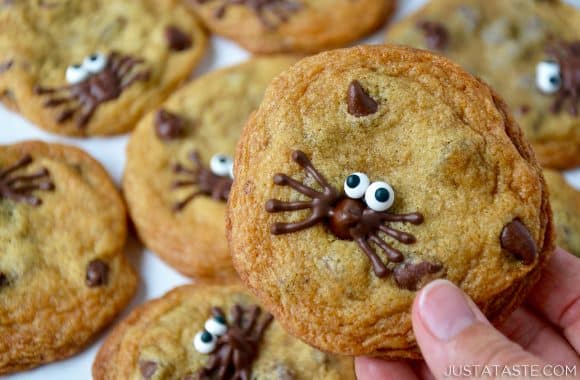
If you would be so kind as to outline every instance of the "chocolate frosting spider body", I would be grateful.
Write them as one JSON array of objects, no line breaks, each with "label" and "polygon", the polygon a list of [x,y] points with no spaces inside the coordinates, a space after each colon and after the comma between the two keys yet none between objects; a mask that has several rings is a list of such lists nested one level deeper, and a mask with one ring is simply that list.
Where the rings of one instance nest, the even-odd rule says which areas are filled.
[{"label": "chocolate frosting spider body", "polygon": [[[265,27],[269,29],[275,29],[277,25],[288,20],[291,14],[296,12],[301,9],[302,5],[298,2],[294,0],[220,0],[221,4],[217,9],[215,13],[215,18],[224,18],[227,8],[233,5],[242,5],[247,7],[255,13]],[[204,4],[214,0],[193,0],[200,4]]]},{"label": "chocolate frosting spider body", "polygon": [[41,169],[35,173],[26,175],[15,175],[14,173],[31,165],[34,159],[29,155],[25,155],[21,160],[5,169],[0,169],[0,198],[10,199],[16,202],[23,202],[33,206],[40,206],[43,200],[32,194],[34,191],[41,190],[51,191],[55,188],[50,178],[50,174],[46,168]]},{"label": "chocolate frosting spider body", "polygon": [[[353,199],[345,194],[340,193],[317,171],[304,153],[300,151],[294,151],[291,158],[307,172],[324,189],[319,192],[303,184],[284,174],[275,174],[274,179],[275,184],[282,186],[289,186],[312,200],[306,201],[294,201],[288,202],[272,199],[266,203],[266,210],[271,213],[311,209],[312,213],[305,220],[293,223],[276,223],[272,225],[271,230],[272,234],[276,235],[294,232],[309,228],[319,223],[324,223],[333,234],[339,239],[355,241],[371,262],[375,274],[379,277],[384,277],[390,273],[389,268],[380,258],[369,243],[373,243],[385,253],[389,261],[395,263],[403,263],[405,258],[401,252],[384,241],[379,234],[380,232],[404,244],[413,244],[416,240],[413,235],[400,231],[385,224],[389,222],[398,222],[409,223],[417,225],[423,223],[423,217],[420,213],[396,214],[373,210],[360,199]],[[413,290],[423,276],[441,271],[441,266],[432,262],[427,268],[424,263],[415,264],[407,262],[403,265],[399,265],[395,270],[395,279],[399,285]],[[376,193],[383,197],[386,189],[375,185]],[[420,266],[428,271],[416,270]]]},{"label": "chocolate frosting spider body", "polygon": [[[191,187],[196,186],[196,190],[184,199],[174,205],[174,211],[182,211],[192,200],[198,196],[203,195],[210,196],[216,200],[223,201],[227,201],[233,181],[230,176],[217,174],[211,169],[206,167],[202,162],[198,152],[195,151],[190,154],[189,158],[195,165],[193,169],[187,168],[178,163],[174,168],[175,173],[186,175],[190,179],[175,181],[173,184],[173,188]],[[218,155],[211,159],[217,160],[219,166],[219,161],[222,157],[225,161],[229,158]],[[229,165],[229,162],[224,162],[223,165]],[[226,171],[224,174],[229,171],[226,167]]]},{"label": "chocolate frosting spider body", "polygon": [[577,41],[568,43],[560,42],[552,45],[547,48],[547,53],[555,58],[559,65],[561,81],[559,90],[555,94],[556,97],[551,107],[552,112],[558,112],[562,107],[565,101],[569,99],[569,107],[570,113],[574,116],[578,116],[578,103],[580,99],[580,41]]},{"label": "chocolate frosting spider body", "polygon": [[[216,337],[211,329],[202,333],[201,337],[205,334],[216,341],[207,364],[198,374],[197,379],[202,380],[218,379],[225,380],[250,380],[252,365],[258,354],[260,343],[266,330],[274,318],[268,313],[262,314],[261,309],[255,305],[245,309],[239,305],[234,305],[231,312],[232,322],[227,326],[225,315],[221,308],[215,307],[212,310],[214,320],[212,325],[223,325],[223,331],[219,331],[221,335]],[[196,342],[205,345],[202,337]]]},{"label": "chocolate frosting spider body", "polygon": [[135,69],[145,61],[133,57],[113,52],[108,57],[98,54],[94,54],[86,58],[83,65],[71,65],[67,71],[67,79],[70,84],[62,87],[47,87],[37,86],[34,91],[40,95],[48,95],[52,96],[44,103],[45,107],[62,109],[55,119],[59,123],[63,123],[77,115],[76,124],[79,129],[85,128],[96,110],[101,104],[111,101],[120,97],[123,91],[137,81],[146,81],[150,75],[149,70]]}]

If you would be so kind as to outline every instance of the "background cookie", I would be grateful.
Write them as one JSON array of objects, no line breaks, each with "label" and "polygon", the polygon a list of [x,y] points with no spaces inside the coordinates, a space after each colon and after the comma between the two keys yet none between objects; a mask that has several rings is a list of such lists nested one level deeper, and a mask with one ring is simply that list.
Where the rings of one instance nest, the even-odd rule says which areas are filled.
[{"label": "background cookie", "polygon": [[315,52],[341,46],[365,36],[381,26],[394,9],[395,4],[394,0],[264,0],[260,1],[214,0],[188,0],[188,2],[202,19],[209,29],[216,33],[233,40],[252,52],[264,53],[281,52]]},{"label": "background cookie", "polygon": [[569,168],[580,165],[580,100],[573,92],[579,93],[580,47],[580,10],[557,1],[442,0],[429,2],[422,10],[389,28],[386,38],[387,42],[404,44],[422,48],[428,48],[449,57],[473,74],[480,77],[500,93],[508,103],[514,116],[535,148],[538,158],[543,165],[556,168]]},{"label": "background cookie", "polygon": [[119,134],[130,130],[143,112],[158,104],[182,81],[189,75],[205,49],[206,37],[193,15],[177,0],[137,0],[126,2],[103,0],[57,0],[53,1],[9,1],[0,6],[0,22],[2,29],[0,36],[0,100],[41,127],[55,133],[78,136]]},{"label": "background cookie", "polygon": [[557,245],[580,257],[580,192],[569,185],[565,179],[559,172],[551,170],[544,170],[544,174],[550,193],[550,201],[554,215],[554,222],[557,234],[556,238]]},{"label": "background cookie", "polygon": [[352,355],[377,355],[391,357],[420,357],[411,329],[410,309],[416,290],[435,277],[443,277],[459,285],[492,320],[500,320],[521,302],[553,248],[551,216],[545,184],[535,158],[502,101],[485,85],[443,57],[408,48],[389,46],[366,46],[328,52],[302,60],[272,82],[258,111],[251,117],[236,148],[234,181],[229,202],[229,233],[234,264],[241,277],[289,332],[326,351]]},{"label": "background cookie", "polygon": [[123,255],[126,233],[126,222],[124,205],[108,176],[98,163],[77,148],[33,142],[0,147],[0,253],[0,369],[0,375],[25,369],[72,355],[88,343],[129,301],[136,289],[136,276]]},{"label": "background cookie", "polygon": [[[113,331],[98,354],[93,367],[93,375],[96,380],[113,379],[197,379],[200,371],[205,374],[199,379],[209,379],[216,372],[202,370],[217,355],[201,352],[216,349],[215,333],[227,335],[226,330],[232,332],[236,327],[231,311],[234,305],[239,305],[244,324],[249,322],[256,301],[238,286],[188,285],[175,289],[163,297],[146,304],[137,309]],[[251,374],[248,379],[264,380],[268,379],[295,380],[317,379],[322,380],[343,380],[354,379],[352,359],[347,358],[341,359],[321,352],[286,334],[275,321],[269,321],[271,317],[267,312],[257,309],[254,327],[249,335],[255,337],[254,343],[245,335],[244,341],[257,348],[255,358],[244,356],[248,353],[242,353],[244,366],[237,369]],[[230,362],[223,362],[215,368],[227,367],[230,377],[235,366]],[[212,318],[218,306],[224,319]],[[201,331],[207,331],[208,343],[201,341]],[[218,352],[221,345],[217,344]]]},{"label": "background cookie", "polygon": [[247,118],[259,105],[266,87],[272,78],[296,60],[288,57],[273,57],[256,59],[243,64],[211,73],[190,83],[175,94],[159,109],[142,120],[132,136],[127,149],[127,164],[124,176],[124,192],[133,218],[140,236],[145,244],[176,269],[187,275],[209,276],[233,273],[225,233],[225,210],[231,184],[230,169],[236,141]]}]

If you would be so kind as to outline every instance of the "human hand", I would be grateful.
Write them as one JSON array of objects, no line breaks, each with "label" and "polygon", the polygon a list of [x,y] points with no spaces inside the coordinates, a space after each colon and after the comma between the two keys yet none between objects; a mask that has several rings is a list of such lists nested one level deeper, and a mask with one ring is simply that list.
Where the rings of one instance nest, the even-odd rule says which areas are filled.
[{"label": "human hand", "polygon": [[[510,374],[513,379],[515,370],[520,370],[518,378],[534,377],[534,367],[539,378],[551,376],[546,370],[550,369],[556,376],[554,365],[574,367],[580,372],[580,269],[580,259],[558,248],[542,274],[542,278],[530,293],[526,301],[497,329],[492,326],[473,302],[458,288],[446,280],[437,280],[430,283],[418,293],[413,305],[412,315],[413,331],[426,362],[387,361],[363,357],[355,359],[356,372],[358,380],[404,380],[464,378],[477,379],[482,378],[493,379]],[[467,370],[473,371],[470,377]],[[483,372],[486,367],[490,372]],[[572,377],[578,376],[578,371]]]}]

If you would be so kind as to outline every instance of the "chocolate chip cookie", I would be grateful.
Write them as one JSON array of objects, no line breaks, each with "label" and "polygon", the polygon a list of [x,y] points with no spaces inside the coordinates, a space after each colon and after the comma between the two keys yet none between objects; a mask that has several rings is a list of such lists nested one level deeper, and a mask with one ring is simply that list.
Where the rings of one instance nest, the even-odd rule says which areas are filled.
[{"label": "chocolate chip cookie", "polygon": [[184,274],[191,276],[213,276],[230,275],[234,273],[231,263],[225,232],[225,211],[232,181],[231,172],[235,144],[250,113],[258,107],[266,87],[272,78],[293,63],[296,59],[288,57],[257,58],[243,64],[211,73],[186,85],[159,108],[141,121],[131,137],[127,151],[127,164],[124,177],[124,191],[132,217],[142,240],[165,261]]},{"label": "chocolate chip cookie", "polygon": [[557,245],[580,257],[580,191],[569,185],[563,175],[556,171],[552,170],[544,170],[544,175],[550,191],[550,199],[553,211],[557,238],[556,241]]},{"label": "chocolate chip cookie", "polygon": [[374,355],[395,358],[417,358],[421,357],[412,332],[410,310],[416,291],[433,278],[445,278],[455,283],[468,293],[491,320],[500,321],[520,303],[555,246],[546,184],[532,151],[501,99],[489,87],[447,59],[424,51],[387,45],[359,47],[328,52],[302,60],[274,80],[267,90],[264,101],[245,127],[235,155],[234,180],[229,199],[228,226],[234,264],[241,278],[290,333],[325,351],[351,355]]},{"label": "chocolate chip cookie", "polygon": [[335,357],[321,352],[288,335],[257,302],[240,287],[236,285],[222,287],[218,285],[199,284],[180,287],[160,298],[150,302],[133,311],[131,315],[115,329],[105,342],[94,362],[93,375],[95,380],[132,379],[227,379],[334,380],[355,380],[352,359]]},{"label": "chocolate chip cookie", "polygon": [[441,0],[430,2],[422,9],[389,29],[386,37],[387,41],[422,48],[427,48],[451,58],[470,72],[487,82],[505,98],[515,118],[534,147],[539,161],[545,166],[556,168],[571,168],[580,164],[580,10],[557,1],[514,0],[510,1],[492,0]]},{"label": "chocolate chip cookie", "polygon": [[126,235],[126,218],[123,202],[104,169],[84,152],[67,146],[37,142],[27,142],[0,148],[0,300],[0,375],[30,368],[70,356],[84,348],[127,304],[136,290],[137,278],[123,254]]},{"label": "chocolate chip cookie", "polygon": [[191,0],[187,0],[209,29],[218,34],[235,41],[253,53],[298,52],[311,53],[345,45],[358,39],[380,27],[393,12],[395,5],[395,0]]},{"label": "chocolate chip cookie", "polygon": [[103,0],[94,1],[78,0],[57,0],[53,1],[5,1],[0,4],[0,24],[2,28],[0,35],[0,101],[22,114],[40,127],[55,133],[76,136],[110,135],[128,132],[146,111],[157,105],[187,78],[205,50],[206,37],[200,25],[188,9],[177,0],[137,0],[126,2]]}]

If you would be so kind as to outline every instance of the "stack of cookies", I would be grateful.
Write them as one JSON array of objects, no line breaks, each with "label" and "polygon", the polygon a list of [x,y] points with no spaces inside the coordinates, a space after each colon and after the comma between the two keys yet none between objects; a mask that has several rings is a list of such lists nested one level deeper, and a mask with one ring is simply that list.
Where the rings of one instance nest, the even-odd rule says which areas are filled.
[{"label": "stack of cookies", "polygon": [[[467,293],[491,321],[499,323],[518,307],[535,283],[557,244],[580,256],[580,195],[558,171],[580,166],[580,11],[557,1],[437,0],[388,28],[385,45],[344,47],[382,27],[395,10],[395,0],[140,0],[121,2],[98,0],[56,0],[52,1],[6,1],[0,4],[0,102],[49,132],[79,138],[130,133],[121,192],[98,162],[73,146],[36,141],[0,146],[0,375],[22,371],[74,355],[87,347],[127,306],[139,287],[138,276],[125,255],[129,222],[143,245],[193,282],[135,308],[109,332],[94,361],[92,371],[94,379],[280,379],[355,379],[352,356],[367,355],[396,359],[422,359],[412,332],[410,310],[416,292],[438,277],[452,281]],[[237,65],[191,78],[208,47],[208,33],[220,35],[259,55]]]}]

